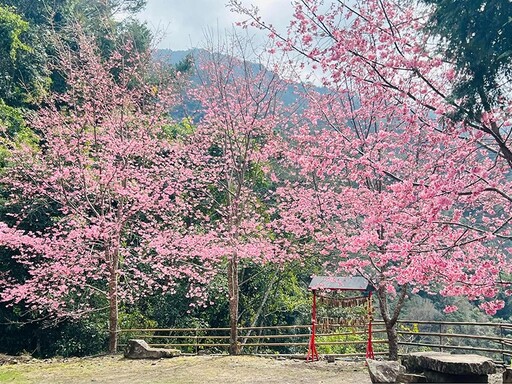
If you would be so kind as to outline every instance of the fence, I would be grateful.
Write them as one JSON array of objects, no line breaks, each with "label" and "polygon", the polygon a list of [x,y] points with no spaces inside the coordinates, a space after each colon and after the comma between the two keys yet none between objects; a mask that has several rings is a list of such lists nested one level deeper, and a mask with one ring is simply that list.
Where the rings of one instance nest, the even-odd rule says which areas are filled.
[{"label": "fence", "polygon": [[433,350],[449,352],[468,353],[477,353],[486,355],[495,359],[496,361],[509,362],[512,355],[512,324],[509,323],[473,322],[416,321],[399,321],[398,328],[398,332],[400,336],[401,353],[420,350]]},{"label": "fence", "polygon": [[[491,356],[495,361],[509,362],[512,355],[512,323],[481,323],[402,320],[397,325],[401,353],[422,350],[455,351],[464,353],[473,352]],[[184,353],[193,354],[207,353],[212,354],[225,353],[229,345],[229,328],[164,328],[160,329],[121,329],[121,346],[130,338],[138,338],[146,340],[150,346],[159,347],[180,348]],[[307,349],[311,329],[311,325],[286,325],[288,326],[243,327],[238,328],[238,340],[244,354],[277,354],[287,356],[304,356]],[[367,338],[365,326],[356,325],[349,327],[337,326],[317,334],[317,349],[320,354],[332,356],[364,356]],[[374,325],[372,335],[375,353],[380,356],[387,353],[387,341],[383,322],[376,321]]]}]

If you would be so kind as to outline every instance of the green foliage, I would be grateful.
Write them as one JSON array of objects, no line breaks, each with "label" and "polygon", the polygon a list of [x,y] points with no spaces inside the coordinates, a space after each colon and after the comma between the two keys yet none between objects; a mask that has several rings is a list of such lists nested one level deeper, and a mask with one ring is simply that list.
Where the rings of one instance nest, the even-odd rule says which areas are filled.
[{"label": "green foliage", "polygon": [[44,0],[2,0],[2,4],[15,8],[17,13],[21,15],[34,26],[45,25],[48,27],[51,25],[58,27],[60,23],[70,12],[73,1],[69,0],[55,0],[50,3]]},{"label": "green foliage", "polygon": [[[251,264],[242,269],[240,276],[240,322],[242,326],[250,326],[254,324],[261,326],[267,326],[287,324],[308,324],[311,316],[311,298],[307,288],[309,278],[308,273],[300,270],[300,266],[291,264],[280,268],[273,265],[257,265]],[[259,318],[255,318],[259,311]]]},{"label": "green foliage", "polygon": [[[361,353],[366,350],[366,346],[365,341],[367,340],[366,335],[358,334],[355,332],[359,329],[353,328],[341,328],[331,335],[316,337],[318,354],[340,354]],[[334,343],[330,345],[321,345],[325,342]],[[352,342],[359,342],[356,344],[349,344]],[[348,344],[336,344],[337,343],[342,343],[345,342]]]},{"label": "green foliage", "polygon": [[36,357],[46,358],[58,355],[66,357],[71,356],[82,356],[98,354],[105,351],[107,343],[107,335],[105,331],[106,318],[99,313],[79,321],[68,321],[55,324],[50,324],[34,319],[27,313],[21,311],[17,308],[0,308],[0,317],[4,323],[0,328],[1,352],[15,355],[25,351]]},{"label": "green foliage", "polygon": [[2,56],[2,60],[8,59],[12,62],[15,62],[19,51],[31,51],[30,47],[22,41],[22,36],[28,31],[29,23],[24,20],[18,15],[14,13],[14,9],[6,7],[0,6],[0,43],[3,50],[9,54]]},{"label": "green foliage", "polygon": [[117,34],[120,40],[128,40],[132,41],[136,51],[142,52],[149,48],[153,38],[152,32],[148,29],[146,24],[135,19],[129,18],[120,23],[117,29]]},{"label": "green foliage", "polygon": [[143,313],[139,309],[135,307],[136,308],[120,308],[119,319],[119,324],[121,329],[142,328],[153,328],[158,325],[156,321],[150,319]]},{"label": "green foliage", "polygon": [[[114,50],[119,50],[127,41],[131,42],[136,52],[145,52],[150,46],[153,36],[145,23],[131,17],[120,19],[111,16],[116,13],[122,13],[130,15],[139,11],[145,4],[146,0],[116,0],[107,2],[100,0],[78,0],[73,10],[73,16],[79,20],[80,25],[84,25],[91,35],[97,38],[103,57],[109,57]],[[127,52],[127,56],[133,53]]]},{"label": "green foliage", "polygon": [[192,70],[194,63],[194,58],[192,54],[188,54],[185,58],[176,64],[175,67],[176,72],[181,73],[186,73],[192,71]]},{"label": "green foliage", "polygon": [[22,110],[18,108],[14,108],[7,105],[0,99],[0,129],[3,133],[0,137],[0,151],[7,151],[9,146],[28,145],[36,149],[39,143],[39,138],[32,129],[27,126],[23,117]]},{"label": "green foliage", "polygon": [[[25,124],[25,118],[33,109],[37,109],[50,89],[60,91],[66,88],[65,79],[54,70],[57,44],[67,43],[72,48],[76,48],[73,38],[77,21],[82,21],[84,33],[101,38],[103,57],[107,57],[113,49],[124,45],[129,40],[134,50],[143,51],[150,46],[152,35],[144,24],[132,19],[113,18],[114,14],[135,12],[144,5],[145,0],[86,1],[82,0],[0,0],[0,170],[9,165],[9,149],[17,145],[29,145],[37,148],[41,138]],[[59,355],[66,356],[81,356],[95,354],[105,351],[107,336],[105,331],[107,322],[104,311],[100,310],[83,320],[49,324],[40,321],[21,302],[13,307],[0,306],[0,319],[10,325],[0,327],[0,352],[15,354],[24,350],[40,357]],[[14,192],[8,194],[0,188],[0,217],[3,222],[10,223],[14,220],[10,213],[18,211],[29,202],[30,208],[18,227],[23,230],[39,231],[59,218],[58,206],[42,197],[30,202],[17,200]],[[14,253],[0,248],[0,272],[8,270],[15,279],[22,281],[27,277],[27,268],[13,261]],[[146,313],[153,314],[146,307],[137,312],[122,311],[120,318],[123,323],[149,325],[155,324],[147,320]],[[103,308],[106,303],[98,301],[97,308]]]},{"label": "green foliage", "polygon": [[422,0],[426,3],[434,6],[430,26],[431,30],[442,38],[445,43],[441,45],[447,58],[455,63],[459,72],[464,75],[456,86],[453,97],[457,99],[465,98],[463,106],[474,115],[469,117],[478,117],[483,110],[488,110],[490,105],[498,103],[500,94],[499,79],[503,74],[509,81],[512,74],[512,3],[507,0],[466,0],[462,1],[442,0]]},{"label": "green foliage", "polygon": [[435,304],[431,299],[422,297],[418,295],[412,295],[405,303],[402,312],[401,319],[408,320],[439,320],[443,319],[443,314],[439,308],[437,308]]},{"label": "green foliage", "polygon": [[[148,329],[155,328],[159,325],[156,321],[151,319],[136,306],[126,307],[120,308],[119,319],[119,325],[120,329]],[[141,333],[135,332],[124,332],[120,334],[119,343],[122,344],[126,343],[129,339],[137,337]]]},{"label": "green foliage", "polygon": [[84,318],[80,322],[72,323],[68,323],[62,327],[57,334],[50,338],[45,337],[42,341],[46,347],[42,352],[42,356],[52,356],[56,355],[65,357],[74,356],[81,356],[96,355],[102,353],[106,350],[108,339],[103,320],[93,316],[94,317]]},{"label": "green foliage", "polygon": [[26,126],[20,109],[8,106],[1,98],[0,100],[0,132],[3,132],[0,136],[0,169],[6,166],[9,153],[9,149],[13,142],[12,138],[19,134],[18,140],[22,142],[27,139],[31,141],[27,134],[26,130],[29,130]]},{"label": "green foliage", "polygon": [[37,103],[45,92],[49,85],[49,80],[45,74],[44,59],[41,54],[41,50],[37,47],[29,23],[21,15],[17,14],[15,8],[0,5],[0,98],[10,105],[21,106]]},{"label": "green foliage", "polygon": [[0,96],[10,105],[28,105],[33,107],[39,104],[49,88],[61,92],[66,88],[65,80],[52,67],[56,49],[55,41],[66,41],[71,48],[76,48],[76,40],[74,36],[79,25],[80,29],[97,40],[102,56],[107,59],[114,50],[119,50],[128,40],[136,51],[143,52],[149,48],[152,40],[152,34],[144,23],[129,17],[113,17],[118,15],[128,16],[140,10],[145,5],[145,0],[116,0],[112,1],[94,0],[55,0],[51,2],[43,0],[2,0],[0,4],[1,10],[0,17],[0,59]]},{"label": "green foliage", "polygon": [[8,105],[4,101],[0,99],[0,126],[5,132],[7,136],[12,137],[18,132],[26,127],[22,112],[19,108],[15,108]]},{"label": "green foliage", "polygon": [[178,123],[169,125],[163,128],[163,132],[164,136],[171,140],[182,140],[193,133],[195,129],[190,119],[184,118]]}]

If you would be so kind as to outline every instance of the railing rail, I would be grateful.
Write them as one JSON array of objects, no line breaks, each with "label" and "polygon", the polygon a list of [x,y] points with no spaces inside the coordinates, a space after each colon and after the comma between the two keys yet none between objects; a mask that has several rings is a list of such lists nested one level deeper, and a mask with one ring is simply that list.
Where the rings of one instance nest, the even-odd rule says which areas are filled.
[{"label": "railing rail", "polygon": [[[406,353],[417,350],[431,350],[478,353],[485,354],[497,360],[509,363],[512,353],[512,323],[472,322],[457,322],[414,320],[399,320],[397,324],[399,339],[400,353]],[[190,328],[133,328],[120,330],[122,347],[128,338],[141,338],[146,340],[150,346],[180,348],[186,353],[225,353],[229,345],[229,328],[225,327]],[[275,354],[300,356],[305,354],[309,341],[311,325],[310,324],[293,325],[258,327],[239,327],[238,339],[241,344],[243,353],[254,354]],[[317,345],[320,354],[339,356],[364,356],[367,339],[367,330],[363,325],[348,326],[332,326],[330,332],[323,331],[317,334]],[[372,336],[375,352],[384,355],[387,351],[386,331],[382,321],[375,321]]]}]

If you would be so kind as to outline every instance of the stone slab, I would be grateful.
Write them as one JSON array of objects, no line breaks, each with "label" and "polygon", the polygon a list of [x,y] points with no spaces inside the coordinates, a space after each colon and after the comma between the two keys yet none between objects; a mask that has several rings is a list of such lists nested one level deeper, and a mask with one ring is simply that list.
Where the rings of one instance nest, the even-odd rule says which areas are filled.
[{"label": "stone slab", "polygon": [[169,358],[179,356],[182,352],[176,349],[154,348],[150,347],[144,340],[138,339],[129,339],[124,354],[125,358],[134,359],[152,359]]},{"label": "stone slab", "polygon": [[424,370],[428,370],[455,375],[486,375],[496,373],[496,367],[492,359],[482,356],[474,354],[453,354],[438,352],[415,352],[402,357],[402,363],[406,368],[408,372],[421,372]]},{"label": "stone slab", "polygon": [[426,378],[426,382],[431,383],[489,383],[488,375],[476,375],[472,374],[466,375],[458,375],[442,373],[437,371],[425,370],[423,374]]},{"label": "stone slab", "polygon": [[396,380],[396,382],[401,384],[410,383],[427,383],[427,379],[426,378],[423,374],[411,373],[402,373],[400,374],[399,374]]},{"label": "stone slab", "polygon": [[503,384],[512,384],[512,368],[508,368],[508,366],[503,373]]}]

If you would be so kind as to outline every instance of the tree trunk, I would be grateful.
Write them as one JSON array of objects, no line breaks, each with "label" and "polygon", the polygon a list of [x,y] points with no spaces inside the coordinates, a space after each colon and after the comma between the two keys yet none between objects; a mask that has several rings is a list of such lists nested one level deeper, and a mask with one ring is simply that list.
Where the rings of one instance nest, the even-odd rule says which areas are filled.
[{"label": "tree trunk", "polygon": [[118,252],[114,252],[111,256],[109,271],[110,272],[109,281],[108,299],[109,301],[109,353],[114,355],[117,351],[118,337],[118,283],[117,279],[118,261]]},{"label": "tree trunk", "polygon": [[396,329],[396,325],[398,318],[407,296],[407,291],[408,287],[406,283],[405,285],[401,286],[400,292],[392,312],[389,306],[388,299],[388,294],[385,287],[383,286],[378,287],[377,294],[380,312],[384,322],[388,340],[388,346],[389,350],[388,355],[389,360],[398,360],[398,354],[399,350],[398,341],[398,334]]},{"label": "tree trunk", "polygon": [[240,352],[240,345],[238,342],[238,323],[239,292],[238,271],[238,263],[234,255],[228,262],[228,284],[230,329],[229,350],[229,354],[234,355],[238,355]]},{"label": "tree trunk", "polygon": [[398,336],[396,328],[396,323],[392,323],[385,322],[386,334],[387,334],[388,342],[388,349],[389,347],[388,356],[389,360],[398,360]]}]

